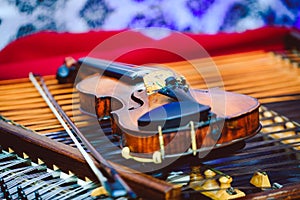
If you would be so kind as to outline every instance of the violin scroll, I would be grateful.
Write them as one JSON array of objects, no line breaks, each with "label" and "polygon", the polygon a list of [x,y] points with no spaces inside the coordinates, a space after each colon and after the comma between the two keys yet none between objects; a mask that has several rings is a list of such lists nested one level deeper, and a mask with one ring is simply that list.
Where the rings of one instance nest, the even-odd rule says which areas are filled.
[{"label": "violin scroll", "polygon": [[79,66],[78,62],[73,58],[71,57],[66,57],[63,65],[59,67],[56,74],[56,78],[60,84],[67,83],[74,83],[76,76],[78,72]]}]

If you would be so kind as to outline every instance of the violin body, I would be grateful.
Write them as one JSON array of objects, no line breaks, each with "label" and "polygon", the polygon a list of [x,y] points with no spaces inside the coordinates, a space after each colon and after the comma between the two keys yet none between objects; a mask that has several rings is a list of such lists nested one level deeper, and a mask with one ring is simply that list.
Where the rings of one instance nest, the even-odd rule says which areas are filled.
[{"label": "violin body", "polygon": [[[260,130],[259,115],[259,102],[254,98],[244,95],[228,92],[190,89],[189,93],[196,102],[210,106],[210,116],[206,119],[199,121],[195,121],[192,125],[186,122],[179,127],[171,128],[165,128],[157,127],[156,129],[146,130],[139,127],[138,121],[141,116],[152,110],[167,104],[174,102],[174,99],[164,95],[156,93],[148,95],[144,84],[133,84],[126,82],[114,77],[94,75],[85,79],[77,84],[76,86],[80,96],[80,105],[83,112],[96,116],[100,120],[109,118],[112,126],[112,132],[123,136],[125,146],[129,148],[130,152],[142,155],[152,154],[155,152],[163,150],[165,155],[183,154],[193,149],[194,152],[210,147],[217,148],[243,140],[256,134]],[[220,102],[216,103],[214,98],[219,98]]]}]

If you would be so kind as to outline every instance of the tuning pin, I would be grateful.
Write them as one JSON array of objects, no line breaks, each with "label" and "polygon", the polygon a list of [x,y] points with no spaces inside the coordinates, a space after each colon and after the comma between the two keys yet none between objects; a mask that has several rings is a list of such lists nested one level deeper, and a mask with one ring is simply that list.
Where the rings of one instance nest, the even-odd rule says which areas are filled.
[{"label": "tuning pin", "polygon": [[177,81],[180,86],[180,88],[181,88],[186,92],[188,92],[189,88],[189,86],[187,85],[185,77],[181,76],[177,78]]},{"label": "tuning pin", "polygon": [[1,186],[1,190],[3,194],[4,198],[4,199],[8,200],[12,200],[11,194],[10,194],[7,186],[4,182]]},{"label": "tuning pin", "polygon": [[42,200],[42,199],[38,191],[37,191],[33,194],[35,194],[35,198],[33,199],[38,200]]},{"label": "tuning pin", "polygon": [[186,80],[182,75],[180,78],[180,81],[182,85],[186,85]]},{"label": "tuning pin", "polygon": [[171,87],[175,87],[176,85],[177,80],[175,78],[171,76],[171,77],[166,78],[165,81],[166,86]]},{"label": "tuning pin", "polygon": [[8,191],[7,189],[7,185],[4,183],[4,179],[3,182],[1,185],[1,191],[4,193]]},{"label": "tuning pin", "polygon": [[22,188],[23,187],[18,186],[20,187],[17,187],[18,197],[20,200],[28,200],[26,195]]},{"label": "tuning pin", "polygon": [[12,200],[12,198],[11,194],[7,191],[3,193],[5,195],[3,195],[5,200]]},{"label": "tuning pin", "polygon": [[0,187],[4,184],[5,184],[4,180],[1,176],[0,178]]}]

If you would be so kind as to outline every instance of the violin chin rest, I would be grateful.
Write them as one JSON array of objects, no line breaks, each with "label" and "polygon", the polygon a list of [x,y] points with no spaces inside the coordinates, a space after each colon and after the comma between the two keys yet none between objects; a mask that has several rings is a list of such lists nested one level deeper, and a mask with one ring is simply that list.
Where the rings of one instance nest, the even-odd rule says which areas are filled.
[{"label": "violin chin rest", "polygon": [[172,102],[158,107],[148,112],[141,116],[138,120],[138,126],[140,130],[151,131],[158,130],[158,127],[161,126],[163,130],[170,129],[178,128],[187,125],[191,121],[197,122],[204,121],[208,120],[209,113],[211,108],[209,106],[200,104],[196,102],[190,101],[184,101],[180,102]]}]

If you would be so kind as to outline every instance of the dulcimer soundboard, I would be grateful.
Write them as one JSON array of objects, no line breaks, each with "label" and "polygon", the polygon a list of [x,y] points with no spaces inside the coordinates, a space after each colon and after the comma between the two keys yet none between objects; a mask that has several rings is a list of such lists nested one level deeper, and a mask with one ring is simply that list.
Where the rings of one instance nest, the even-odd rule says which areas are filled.
[{"label": "dulcimer soundboard", "polygon": [[[124,158],[120,149],[114,147],[120,146],[111,134],[110,122],[102,121],[103,135],[97,136],[95,143],[98,151],[114,166],[124,180],[140,198],[145,199],[213,199],[251,199],[255,198],[294,199],[300,198],[300,157],[299,153],[300,135],[300,87],[299,70],[300,53],[295,46],[295,40],[289,48],[273,51],[269,50],[255,50],[222,54],[213,56],[213,61],[218,68],[223,82],[215,82],[214,86],[225,90],[244,94],[257,98],[261,104],[259,115],[262,127],[260,132],[252,137],[224,148],[217,150],[200,160],[192,156],[185,156],[169,166],[151,173],[145,173],[136,171],[143,163]],[[27,77],[0,81],[0,139],[1,150],[0,157],[0,184],[1,188],[0,197],[10,199],[22,198],[32,199],[102,199],[109,198],[102,194],[101,196],[95,194],[100,185],[94,175],[70,138],[45,103]],[[78,126],[84,129],[87,133],[99,124],[88,123],[91,117],[79,112],[79,96],[71,83],[59,84],[54,75],[43,76],[51,93],[62,108]],[[203,79],[195,72],[188,61],[164,63],[169,68],[186,77],[187,81],[196,89],[207,89]],[[204,66],[207,58],[200,58],[192,61]],[[107,145],[107,137],[115,146]]]}]

